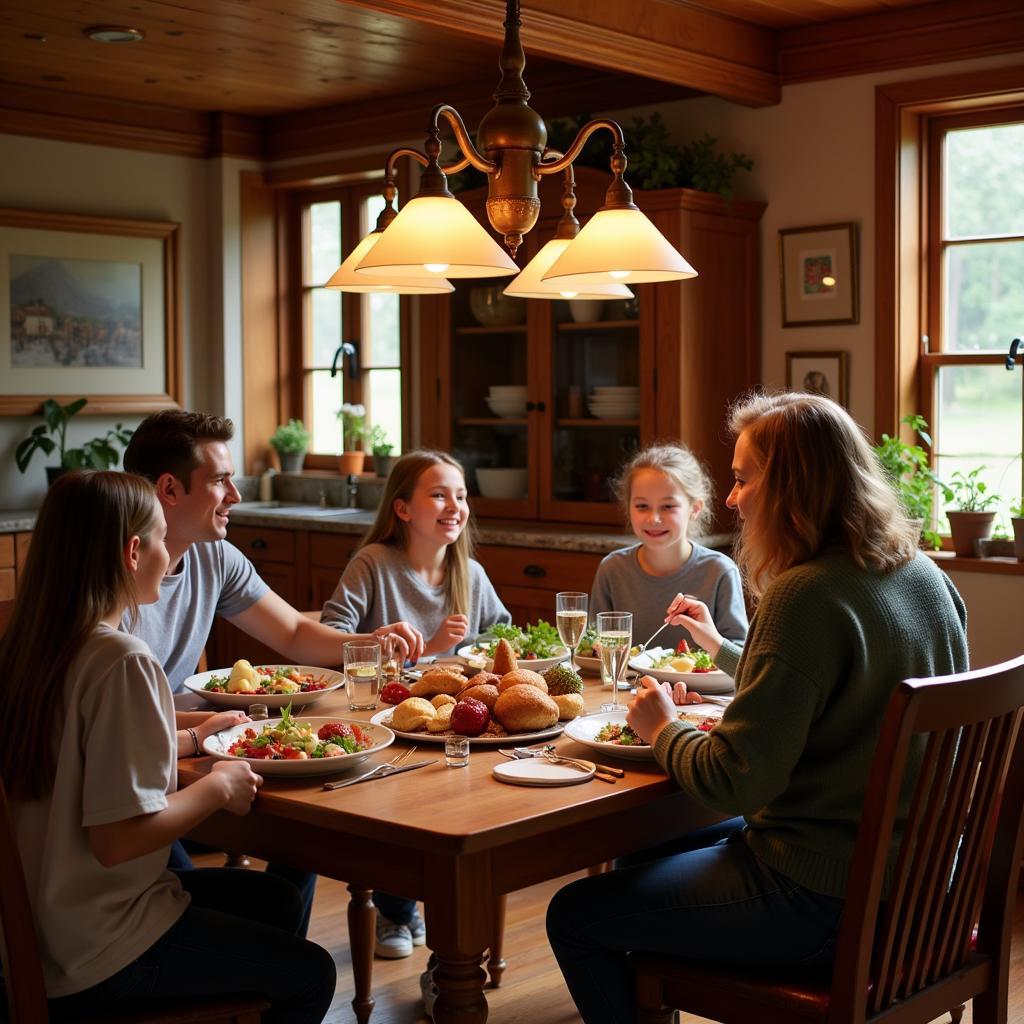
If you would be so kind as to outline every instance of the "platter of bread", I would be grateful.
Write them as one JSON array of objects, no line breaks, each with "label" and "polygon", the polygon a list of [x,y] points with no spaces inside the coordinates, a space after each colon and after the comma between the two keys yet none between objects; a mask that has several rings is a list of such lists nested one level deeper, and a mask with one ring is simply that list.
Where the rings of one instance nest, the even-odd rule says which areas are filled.
[{"label": "platter of bread", "polygon": [[429,669],[409,687],[409,696],[370,718],[373,724],[387,726],[400,737],[425,741],[444,742],[446,732],[468,736],[473,744],[502,745],[512,738],[517,741],[549,738],[561,734],[565,723],[583,714],[582,680],[566,666],[554,666],[544,674],[520,666],[510,645],[503,639],[495,652],[493,671],[479,672],[467,678],[460,666],[445,664]]}]

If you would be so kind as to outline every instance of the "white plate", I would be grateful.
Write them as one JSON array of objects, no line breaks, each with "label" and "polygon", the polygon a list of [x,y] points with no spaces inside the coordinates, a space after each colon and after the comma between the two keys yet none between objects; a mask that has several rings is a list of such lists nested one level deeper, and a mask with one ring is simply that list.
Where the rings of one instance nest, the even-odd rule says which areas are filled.
[{"label": "white plate", "polygon": [[[572,720],[566,724],[565,735],[570,738],[604,755],[619,757],[632,760],[654,760],[653,748],[649,745],[629,746],[595,740],[597,734],[606,724],[623,724],[627,721],[625,711],[589,715]],[[683,713],[709,717],[721,717],[724,710],[721,706],[710,704],[680,706],[678,710]]]},{"label": "white plate", "polygon": [[596,656],[586,657],[588,656],[576,655],[575,660],[576,664],[582,669],[596,673],[600,673],[601,663],[600,657]]},{"label": "white plate", "polygon": [[[565,724],[561,722],[547,729],[533,732],[508,734],[504,736],[487,735],[469,738],[471,745],[492,746],[511,745],[509,744],[521,745],[521,741],[529,741],[552,738],[562,733]],[[391,715],[394,709],[389,707],[376,713],[370,720],[371,723],[388,728],[398,737],[422,742],[445,743],[445,733],[431,733],[426,731],[408,732],[395,729],[384,721],[385,717]]]},{"label": "white plate", "polygon": [[[540,673],[568,659],[569,655],[568,649],[564,647],[556,647],[561,653],[555,657],[540,659],[517,658],[518,667],[528,669]],[[493,660],[473,651],[473,645],[467,645],[458,649],[458,654],[465,664],[477,669],[491,671]]]},{"label": "white plate", "polygon": [[[183,686],[216,707],[223,709],[247,710],[252,703],[263,703],[270,709],[280,709],[290,704],[294,708],[306,706],[344,685],[344,676],[341,672],[315,667],[296,665],[288,665],[283,667],[296,668],[299,672],[325,676],[329,681],[328,686],[323,689],[303,693],[281,694],[238,693],[222,693],[204,690],[206,683],[214,676],[230,676],[232,669],[217,669],[195,674],[184,681]],[[257,665],[256,668],[275,668],[280,666]]]},{"label": "white plate", "polygon": [[688,688],[700,693],[715,694],[732,694],[736,688],[734,679],[721,670],[706,673],[680,672],[664,668],[655,669],[650,667],[651,661],[666,653],[667,649],[653,648],[630,659],[629,667],[643,674],[649,675],[660,681],[669,683],[684,682]]},{"label": "white plate", "polygon": [[572,785],[589,781],[594,775],[596,768],[592,762],[585,762],[590,765],[589,772],[566,765],[554,763],[542,758],[528,758],[496,764],[492,770],[494,776],[503,782],[529,786],[557,786]]},{"label": "white plate", "polygon": [[205,752],[219,759],[228,760],[244,760],[258,774],[296,777],[339,774],[362,762],[371,755],[391,745],[396,734],[385,726],[336,717],[316,717],[295,715],[294,719],[302,724],[311,725],[315,731],[329,722],[345,722],[357,725],[373,739],[373,745],[365,750],[330,758],[298,760],[276,760],[239,757],[226,752],[236,738],[248,728],[252,728],[259,734],[264,725],[280,723],[280,718],[241,724],[206,738],[203,745]]}]

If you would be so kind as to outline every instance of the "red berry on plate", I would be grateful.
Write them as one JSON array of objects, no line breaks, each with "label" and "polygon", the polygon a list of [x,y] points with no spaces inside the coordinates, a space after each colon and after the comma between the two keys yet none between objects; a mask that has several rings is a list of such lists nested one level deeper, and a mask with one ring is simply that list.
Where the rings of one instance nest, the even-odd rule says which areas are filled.
[{"label": "red berry on plate", "polygon": [[677,654],[686,654],[690,652],[688,641],[684,638],[679,643],[677,646],[676,651]]},{"label": "red berry on plate", "polygon": [[317,734],[319,739],[324,742],[328,742],[338,738],[348,737],[353,735],[352,728],[347,724],[340,722],[330,722],[320,727]]},{"label": "red berry on plate", "polygon": [[485,703],[474,698],[467,697],[457,703],[452,712],[450,723],[451,728],[455,733],[471,737],[480,736],[486,729],[490,720],[490,711]]},{"label": "red berry on plate", "polygon": [[398,682],[392,682],[385,685],[381,691],[380,698],[382,702],[391,705],[397,705],[411,696],[409,688]]}]

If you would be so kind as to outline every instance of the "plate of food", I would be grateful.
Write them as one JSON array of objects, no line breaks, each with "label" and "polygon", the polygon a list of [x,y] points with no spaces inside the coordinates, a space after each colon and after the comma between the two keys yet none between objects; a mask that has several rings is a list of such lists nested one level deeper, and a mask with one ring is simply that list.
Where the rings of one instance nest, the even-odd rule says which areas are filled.
[{"label": "plate of food", "polygon": [[284,707],[280,718],[243,723],[207,737],[202,745],[205,752],[221,760],[245,760],[258,774],[296,777],[339,774],[393,743],[395,734],[383,725],[328,717],[292,716],[290,708]]},{"label": "plate of food", "polygon": [[597,638],[597,631],[595,626],[588,626],[581,639],[574,658],[576,665],[580,668],[590,672],[599,673],[601,668],[599,650],[595,645]]},{"label": "plate of food", "polygon": [[[565,730],[566,736],[602,754],[636,760],[654,760],[653,748],[634,733],[627,723],[625,711],[602,713],[581,717],[567,723]],[[686,705],[678,711],[678,718],[689,722],[702,731],[710,731],[721,718],[724,708],[713,704]]]},{"label": "plate of food", "polygon": [[457,653],[470,668],[492,672],[495,649],[501,640],[506,640],[522,666],[540,672],[564,661],[569,657],[569,651],[562,643],[555,628],[544,620],[540,620],[535,624],[522,628],[512,625],[496,624],[488,628],[474,643],[460,648]]},{"label": "plate of food", "polygon": [[707,652],[697,649],[683,651],[679,649],[652,648],[630,658],[629,667],[644,675],[648,675],[660,681],[669,683],[684,682],[688,688],[698,693],[715,694],[729,694],[734,692],[735,684],[734,679],[716,667]]},{"label": "plate of food", "polygon": [[245,710],[253,703],[263,703],[270,709],[306,706],[344,685],[344,673],[315,667],[288,665],[251,665],[247,660],[238,660],[231,669],[217,669],[196,674],[185,680],[184,687],[218,708]]}]

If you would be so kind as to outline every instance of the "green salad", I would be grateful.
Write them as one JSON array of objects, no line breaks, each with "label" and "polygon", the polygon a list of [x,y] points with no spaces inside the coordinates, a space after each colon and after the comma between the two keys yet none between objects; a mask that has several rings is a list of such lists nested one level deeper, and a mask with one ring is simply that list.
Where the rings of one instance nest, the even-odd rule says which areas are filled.
[{"label": "green salad", "polygon": [[588,626],[581,638],[576,654],[585,657],[597,657],[599,653],[594,646],[597,639],[597,631],[595,626]]},{"label": "green salad", "polygon": [[540,620],[534,625],[528,625],[524,628],[497,623],[486,628],[485,633],[473,646],[473,653],[482,655],[489,658],[493,657],[498,641],[504,639],[510,643],[518,657],[528,660],[554,657],[564,649],[555,627],[544,620]]}]

